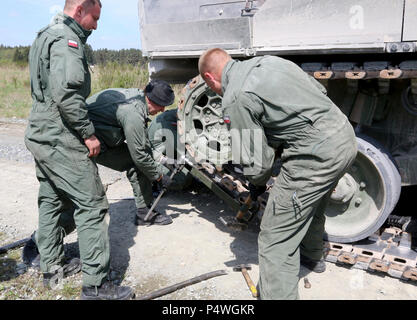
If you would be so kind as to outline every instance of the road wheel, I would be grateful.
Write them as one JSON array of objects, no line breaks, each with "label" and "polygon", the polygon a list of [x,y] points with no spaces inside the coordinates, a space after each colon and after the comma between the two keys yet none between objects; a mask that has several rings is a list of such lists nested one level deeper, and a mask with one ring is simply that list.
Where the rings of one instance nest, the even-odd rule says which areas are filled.
[{"label": "road wheel", "polygon": [[329,206],[326,211],[325,239],[332,242],[347,243],[358,241],[363,239],[374,233],[381,227],[393,210],[399,199],[401,188],[401,178],[399,173],[388,153],[377,142],[366,136],[362,135],[357,137],[358,147],[358,155],[349,171],[342,178],[333,192]]}]

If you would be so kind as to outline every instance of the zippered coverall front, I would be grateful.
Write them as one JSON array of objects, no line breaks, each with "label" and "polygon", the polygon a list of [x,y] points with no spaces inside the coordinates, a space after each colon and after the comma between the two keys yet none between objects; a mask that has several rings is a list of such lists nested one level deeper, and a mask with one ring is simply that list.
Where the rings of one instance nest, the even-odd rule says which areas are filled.
[{"label": "zippered coverall front", "polygon": [[60,12],[55,17],[50,25],[42,29],[38,34],[31,48],[29,58],[32,97],[33,105],[25,134],[25,144],[34,157],[36,165],[36,174],[40,184],[38,200],[39,212],[39,226],[35,238],[41,258],[41,269],[44,273],[53,272],[65,263],[63,239],[69,230],[65,229],[68,210],[72,213],[77,229],[84,286],[100,286],[107,276],[109,269],[110,252],[109,247],[107,215],[109,205],[94,161],[88,157],[89,151],[83,140],[90,137],[95,133],[94,127],[87,114],[86,99],[90,95],[91,80],[84,48],[87,39],[91,32],[83,29],[74,19]]}]

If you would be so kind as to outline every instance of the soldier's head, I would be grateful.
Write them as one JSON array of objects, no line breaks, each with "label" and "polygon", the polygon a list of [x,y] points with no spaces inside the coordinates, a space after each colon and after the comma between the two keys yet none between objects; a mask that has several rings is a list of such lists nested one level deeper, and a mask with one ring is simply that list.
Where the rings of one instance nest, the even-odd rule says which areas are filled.
[{"label": "soldier's head", "polygon": [[97,30],[97,23],[100,17],[102,4],[100,0],[66,0],[64,9],[64,13],[71,17],[79,23],[84,29],[89,30]]},{"label": "soldier's head", "polygon": [[173,103],[175,99],[175,95],[170,85],[166,81],[160,80],[153,80],[149,82],[144,91],[149,113],[151,115],[155,115],[159,112],[163,112],[165,108]]},{"label": "soldier's head", "polygon": [[230,55],[224,50],[219,48],[214,48],[208,50],[201,55],[199,61],[198,66],[200,75],[210,88],[219,95],[223,95],[222,88],[222,73],[224,68],[228,62],[232,59]]}]

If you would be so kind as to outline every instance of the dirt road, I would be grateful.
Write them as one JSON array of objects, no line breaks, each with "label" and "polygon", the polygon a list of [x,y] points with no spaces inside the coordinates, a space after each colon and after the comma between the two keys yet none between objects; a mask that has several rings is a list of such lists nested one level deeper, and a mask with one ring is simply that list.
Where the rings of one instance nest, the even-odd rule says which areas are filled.
[{"label": "dirt road", "polygon": [[[110,203],[110,219],[109,230],[111,246],[111,266],[115,273],[123,277],[123,283],[134,286],[137,296],[212,271],[222,269],[229,270],[229,274],[196,284],[160,298],[177,300],[212,299],[227,300],[232,299],[249,300],[253,299],[241,274],[231,271],[233,266],[239,264],[250,264],[252,268],[250,275],[256,284],[258,279],[257,237],[259,226],[253,223],[248,231],[238,233],[227,229],[219,221],[220,215],[234,215],[232,211],[213,194],[205,190],[171,193],[162,198],[158,208],[167,212],[174,220],[173,224],[166,226],[136,227],[133,223],[135,208],[131,188],[123,174],[99,166],[103,183],[108,185],[107,195]],[[0,123],[0,232],[6,236],[0,241],[0,245],[29,236],[37,227],[37,201],[38,183],[35,176],[34,164],[30,154],[26,151],[23,143],[24,123]],[[301,267],[299,287],[300,298],[305,300],[326,299],[345,300],[360,299],[397,299],[402,300],[417,299],[417,287],[414,283],[401,281],[386,275],[379,275],[356,269],[351,269],[326,262],[327,272],[320,274],[312,273]],[[77,237],[75,233],[66,238],[67,245],[77,248]],[[302,278],[307,275],[312,288],[306,289]]]}]

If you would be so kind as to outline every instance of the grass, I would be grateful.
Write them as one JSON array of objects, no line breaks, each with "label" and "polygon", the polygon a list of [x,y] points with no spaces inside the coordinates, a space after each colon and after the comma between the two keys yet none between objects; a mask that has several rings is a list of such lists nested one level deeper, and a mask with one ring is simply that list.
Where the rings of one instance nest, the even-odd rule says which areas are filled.
[{"label": "grass", "polygon": [[[3,300],[79,300],[82,288],[82,272],[67,278],[64,278],[58,288],[52,289],[45,288],[43,284],[43,277],[41,272],[31,268],[27,268],[22,262],[21,253],[23,249],[19,248],[14,250],[10,250],[7,254],[0,255],[0,301]],[[113,281],[120,283],[124,278],[114,278]],[[136,292],[136,287],[128,283],[126,285],[131,286]]]},{"label": "grass", "polygon": [[79,299],[81,288],[81,275],[80,273],[64,280],[61,287],[54,290],[48,289],[43,286],[43,279],[41,273],[33,269],[23,269],[19,274],[18,270],[21,266],[20,257],[21,248],[10,252],[5,256],[0,257],[0,300],[75,300]]},{"label": "grass", "polygon": [[14,118],[12,117],[26,119],[29,115],[32,102],[30,93],[29,66],[21,66],[14,64],[8,64],[2,63],[0,66],[0,117],[3,118]]},{"label": "grass", "polygon": [[[41,273],[33,269],[28,269],[22,264],[21,253],[23,248],[19,248],[8,251],[7,254],[0,255],[0,300],[72,300],[79,299],[81,288],[81,273],[63,280],[62,287],[55,290],[46,289],[43,285]],[[4,245],[8,238],[6,234],[0,232],[0,245]]]},{"label": "grass", "polygon": [[92,95],[98,92],[110,88],[139,88],[143,89],[146,85],[148,81],[149,77],[147,67],[139,65],[134,66],[126,64],[108,63],[108,64],[96,67],[92,71]]},{"label": "grass", "polygon": [[[32,102],[30,91],[30,85],[29,70],[28,66],[22,66],[10,63],[0,63],[0,118],[10,118],[27,119],[30,113]],[[144,89],[149,80],[149,76],[147,66],[138,65],[134,66],[125,64],[109,63],[105,65],[93,67],[91,72],[92,80],[92,87],[91,94],[110,88],[137,88]],[[168,110],[176,107],[178,102],[183,85],[171,85],[176,95],[176,99],[172,105],[166,108]]]},{"label": "grass", "polygon": [[[134,66],[126,64],[108,63],[108,64],[94,68],[92,71],[92,95],[100,91],[110,88],[139,88],[143,90],[149,82],[149,75],[147,66],[139,65]],[[173,104],[165,109],[167,110],[172,109],[177,107],[177,105],[183,85],[177,85],[172,85],[172,87],[176,98]]]}]

